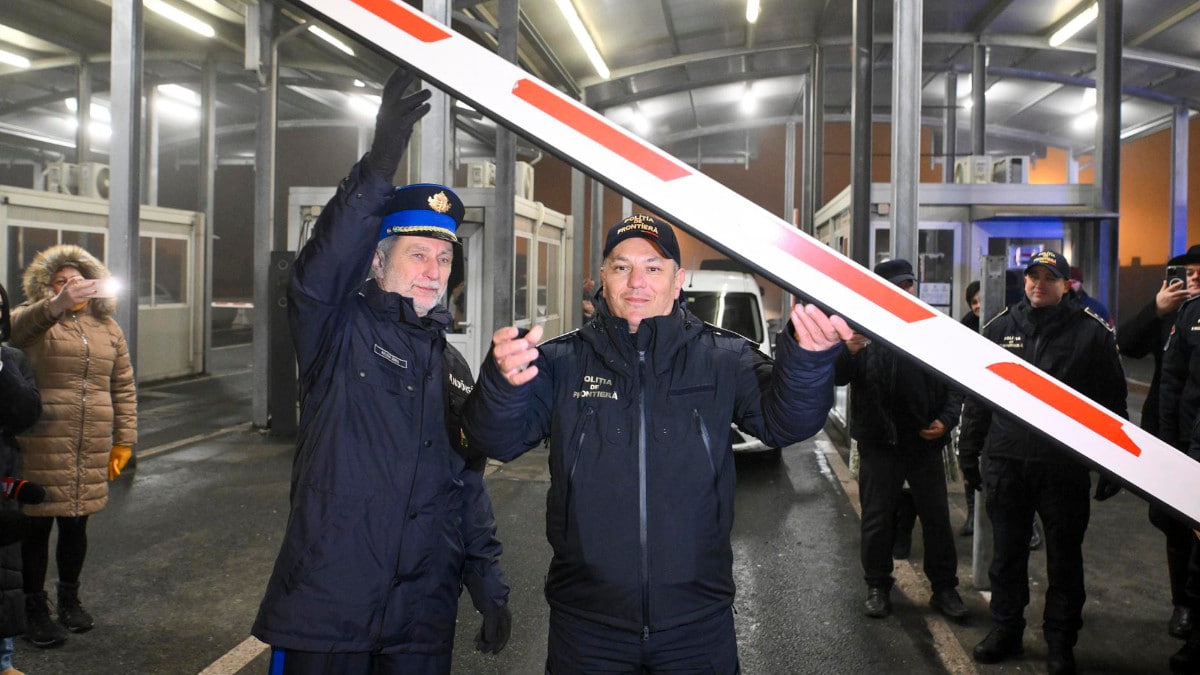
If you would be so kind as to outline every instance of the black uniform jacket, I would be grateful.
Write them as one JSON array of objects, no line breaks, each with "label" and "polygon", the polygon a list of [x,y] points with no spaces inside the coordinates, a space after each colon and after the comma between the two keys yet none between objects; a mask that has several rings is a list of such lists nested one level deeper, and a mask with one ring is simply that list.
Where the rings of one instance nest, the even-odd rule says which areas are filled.
[{"label": "black uniform jacket", "polygon": [[[507,594],[498,565],[500,547],[482,477],[457,450],[460,434],[447,429],[446,403],[464,399],[472,380],[461,356],[447,360],[444,332],[451,315],[440,305],[423,317],[416,315],[410,299],[382,290],[374,280],[364,282],[378,235],[381,210],[394,188],[370,173],[360,161],[319,216],[313,236],[298,256],[289,288],[289,321],[296,350],[301,388],[301,412],[291,491],[291,509],[284,539],[252,632],[265,643],[288,649],[317,652],[446,653],[451,649],[461,587],[493,596],[474,599],[478,606],[505,602]],[[471,575],[488,575],[491,581],[471,580]]]},{"label": "black uniform jacket", "polygon": [[1180,308],[1172,325],[1163,354],[1159,394],[1159,413],[1160,417],[1159,438],[1181,450],[1188,450],[1189,440],[1193,434],[1200,405],[1200,348],[1200,301],[1200,295],[1187,300]]},{"label": "black uniform jacket", "polygon": [[731,440],[731,421],[771,446],[786,446],[819,432],[833,401],[832,364],[840,347],[817,353],[801,350],[791,337],[779,337],[775,365],[746,339],[702,322],[677,303],[670,315],[643,320],[636,336],[598,300],[595,317],[581,328],[541,344],[535,380],[518,388],[508,384],[489,355],[481,369],[479,383],[466,404],[465,426],[470,441],[501,460],[510,460],[549,437],[551,485],[547,497],[547,536],[554,553],[546,583],[546,597],[554,609],[619,629],[646,633],[688,624],[729,606],[734,596],[730,535],[733,518],[735,474]]},{"label": "black uniform jacket", "polygon": [[[1097,315],[1083,308],[1073,298],[1065,297],[1058,305],[1034,309],[1026,298],[1002,312],[984,326],[984,336],[1048,374],[1122,417],[1127,417],[1125,378],[1112,329]],[[1066,463],[1076,461],[1073,454],[1044,436],[1023,421],[1003,411],[993,410],[982,400],[968,396],[965,403],[958,451],[964,465],[978,465],[979,454],[985,450],[989,456],[1029,461]],[[1071,439],[1059,439],[1066,445],[1071,445]]]},{"label": "black uniform jacket", "polygon": [[[939,450],[949,442],[952,430],[959,422],[963,399],[961,392],[934,374],[881,343],[873,342],[853,355],[847,349],[836,360],[835,381],[837,385],[851,384],[849,433],[853,438],[861,443],[875,443],[933,450]],[[935,420],[940,420],[945,427],[945,433],[937,439],[925,440],[918,434]]]}]

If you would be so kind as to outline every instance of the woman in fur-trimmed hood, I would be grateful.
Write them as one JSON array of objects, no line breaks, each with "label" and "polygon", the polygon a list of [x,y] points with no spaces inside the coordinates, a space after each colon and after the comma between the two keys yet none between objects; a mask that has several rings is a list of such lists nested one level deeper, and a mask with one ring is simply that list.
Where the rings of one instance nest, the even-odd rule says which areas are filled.
[{"label": "woman in fur-trimmed hood", "polygon": [[110,275],[102,263],[78,245],[56,245],[38,254],[24,272],[23,287],[27,300],[13,310],[11,343],[24,350],[32,363],[42,396],[43,414],[39,422],[21,436],[25,477],[46,487],[47,495],[44,503],[23,508],[31,518],[30,533],[23,546],[24,585],[27,598],[28,640],[42,647],[58,645],[67,638],[62,628],[49,620],[44,588],[51,528],[58,523],[58,622],[78,633],[92,628],[92,618],[78,602],[78,585],[86,551],[86,527],[88,516],[105,508],[108,496],[107,481],[116,477],[131,455],[131,447],[136,441],[136,391],[128,348],[123,332],[111,316],[115,309],[115,300],[106,296],[104,283]]}]

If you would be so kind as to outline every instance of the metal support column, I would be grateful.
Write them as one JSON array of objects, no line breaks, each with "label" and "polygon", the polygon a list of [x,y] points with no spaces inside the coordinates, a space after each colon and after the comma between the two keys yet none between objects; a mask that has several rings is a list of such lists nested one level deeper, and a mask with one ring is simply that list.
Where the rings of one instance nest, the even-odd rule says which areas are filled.
[{"label": "metal support column", "polygon": [[[1096,207],[1102,211],[1119,212],[1120,171],[1121,87],[1123,1],[1119,0],[1100,0],[1096,31],[1097,37],[1096,70],[1098,119],[1096,126],[1094,168]],[[1094,233],[1084,233],[1085,239],[1094,236],[1099,269],[1093,294],[1115,314],[1118,313],[1116,287],[1119,268],[1117,220],[1107,219],[1099,222]]]},{"label": "metal support column", "polygon": [[[484,257],[491,268],[489,276],[493,281],[491,302],[484,304],[483,319],[484,331],[481,335],[488,336],[499,328],[512,325],[514,319],[513,314],[515,239],[515,216],[514,211],[516,144],[515,133],[499,125],[496,134],[496,197],[493,209],[495,213],[489,214],[484,229]],[[517,41],[519,25],[518,0],[499,0],[497,13],[498,31],[498,55],[514,63],[517,57]]]},{"label": "metal support column", "polygon": [[211,57],[205,60],[201,86],[200,129],[198,177],[198,201],[205,218],[205,231],[200,245],[204,247],[204,263],[203,286],[201,294],[203,330],[202,359],[202,372],[207,372],[211,361],[212,335],[212,295],[215,194],[215,176],[217,164],[216,141],[217,65]]},{"label": "metal support column", "polygon": [[252,399],[252,424],[259,429],[267,428],[269,422],[268,403],[268,390],[270,351],[269,346],[269,307],[270,270],[274,216],[274,165],[276,149],[276,81],[277,65],[275,61],[273,33],[274,29],[275,9],[273,2],[266,0],[253,7],[248,7],[247,12],[256,12],[259,35],[257,44],[261,47],[258,63],[258,115],[256,127],[255,182],[255,202],[252,258],[254,262],[253,281],[253,302],[255,309],[252,324],[252,338],[254,389]]},{"label": "metal support column", "polygon": [[137,317],[139,280],[140,184],[139,174],[140,152],[140,131],[143,74],[143,10],[141,0],[113,0],[112,5],[111,36],[111,91],[112,133],[110,147],[111,190],[109,199],[108,268],[113,275],[126,281],[114,317],[124,331],[135,373],[137,368]]},{"label": "metal support column", "polygon": [[160,127],[159,116],[157,110],[157,100],[158,94],[155,87],[149,87],[145,93],[144,133],[145,143],[142,158],[143,175],[142,186],[143,202],[148,205],[157,206],[158,202]]},{"label": "metal support column", "polygon": [[603,262],[602,252],[608,224],[604,219],[604,202],[605,186],[598,180],[592,179],[591,184],[591,202],[590,209],[591,215],[590,219],[591,225],[591,268],[598,284],[600,280],[600,269]]},{"label": "metal support column", "polygon": [[971,121],[972,155],[982,155],[986,153],[986,71],[988,56],[988,49],[984,44],[975,43],[972,50],[972,81],[971,96],[972,100]]},{"label": "metal support column", "polygon": [[582,280],[589,276],[595,277],[597,272],[593,269],[585,270],[585,251],[586,233],[585,224],[586,202],[585,193],[587,176],[577,169],[571,168],[571,188],[572,246],[571,250],[573,274],[573,278],[567,280],[567,288],[570,296],[578,300],[569,305],[571,313],[569,327],[577,327],[583,325],[582,296]]},{"label": "metal support column", "polygon": [[808,224],[802,229],[811,236],[814,227],[815,213],[824,201],[823,181],[824,97],[823,49],[819,44],[812,47],[812,59],[808,80],[808,104],[805,116],[804,167],[802,179],[802,213],[801,222]]},{"label": "metal support column", "polygon": [[[412,180],[406,175],[407,182],[429,182],[447,185],[453,176],[454,141],[453,112],[450,96],[437,88],[430,87],[432,95],[429,101],[432,110],[420,121],[419,146],[419,168],[417,180]],[[424,0],[422,7],[424,13],[446,26],[450,26],[453,4],[450,0]]]},{"label": "metal support column", "polygon": [[1180,105],[1175,108],[1171,128],[1172,153],[1171,158],[1171,205],[1170,228],[1170,247],[1169,254],[1172,256],[1184,253],[1188,246],[1187,226],[1188,216],[1188,172],[1189,150],[1189,111],[1186,106]]},{"label": "metal support column", "polygon": [[918,238],[919,208],[918,197],[920,170],[921,99],[922,77],[923,0],[893,0],[893,57],[892,100],[893,122],[891,137],[891,196],[890,225],[892,233],[892,257],[907,259],[916,266],[918,262]]},{"label": "metal support column", "polygon": [[81,164],[90,160],[90,143],[91,138],[90,123],[90,110],[92,98],[91,74],[91,66],[82,55],[77,74],[77,95],[76,99],[77,107],[76,118],[77,122],[76,131],[76,162]]},{"label": "metal support column", "polygon": [[[795,192],[797,152],[796,125],[795,121],[788,121],[785,125],[785,147],[783,193],[783,200],[781,217],[789,223],[796,224]],[[801,231],[810,232],[812,227],[811,221],[805,222],[802,214],[800,225]],[[807,165],[809,150],[806,145],[801,160],[802,164]]]},{"label": "metal support column", "polygon": [[874,0],[853,0],[852,75],[851,114],[851,218],[850,257],[860,264],[869,267],[872,262],[869,258],[871,165],[872,161],[872,108],[874,9]]},{"label": "metal support column", "polygon": [[944,183],[954,183],[954,165],[957,153],[957,84],[958,76],[956,72],[951,71],[946,74],[944,86],[945,107],[943,113],[943,133],[942,152],[944,163]]}]

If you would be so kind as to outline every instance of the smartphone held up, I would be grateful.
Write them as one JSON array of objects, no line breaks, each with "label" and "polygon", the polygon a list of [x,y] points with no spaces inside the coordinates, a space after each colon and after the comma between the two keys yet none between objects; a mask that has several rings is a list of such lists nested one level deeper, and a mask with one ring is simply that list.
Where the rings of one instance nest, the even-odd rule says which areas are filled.
[{"label": "smartphone held up", "polygon": [[1185,286],[1187,282],[1187,271],[1185,265],[1167,265],[1165,277],[1169,288],[1177,282]]}]

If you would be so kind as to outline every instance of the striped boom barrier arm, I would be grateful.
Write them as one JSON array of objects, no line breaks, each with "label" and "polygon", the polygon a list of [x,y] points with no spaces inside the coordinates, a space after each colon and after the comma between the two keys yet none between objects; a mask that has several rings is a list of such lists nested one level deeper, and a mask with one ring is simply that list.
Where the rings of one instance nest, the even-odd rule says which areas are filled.
[{"label": "striped boom barrier arm", "polygon": [[539,144],[796,294],[813,299],[993,404],[1064,444],[1090,462],[1111,471],[1134,488],[1195,523],[1200,523],[1200,464],[1125,420],[889,283],[762,208],[623,129],[488,50],[407,5],[387,0],[296,0],[329,21],[394,55],[422,74],[426,80]]}]

